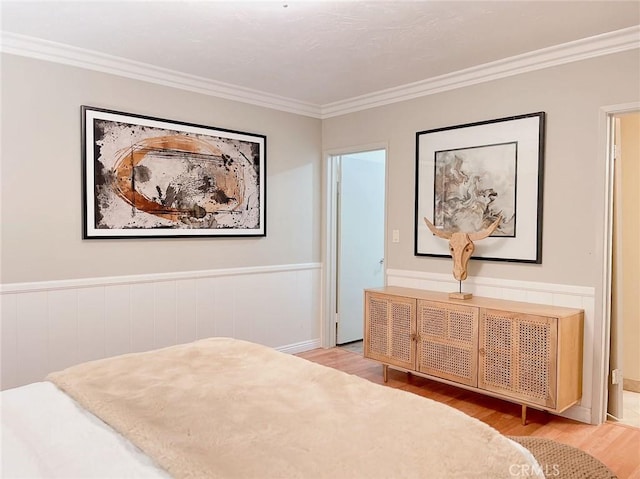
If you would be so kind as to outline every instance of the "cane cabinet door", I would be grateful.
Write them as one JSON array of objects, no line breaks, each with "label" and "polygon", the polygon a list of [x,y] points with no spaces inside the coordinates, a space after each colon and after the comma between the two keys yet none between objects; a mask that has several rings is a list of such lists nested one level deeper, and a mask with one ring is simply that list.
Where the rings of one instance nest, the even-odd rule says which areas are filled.
[{"label": "cane cabinet door", "polygon": [[389,364],[408,369],[413,369],[415,364],[415,326],[416,300],[413,298],[365,292],[365,333],[364,356]]},{"label": "cane cabinet door", "polygon": [[480,338],[478,387],[490,391],[518,400],[554,409],[556,406],[557,318],[546,317],[487,309],[480,311]]},{"label": "cane cabinet door", "polygon": [[478,326],[478,308],[423,300],[419,300],[417,306],[417,371],[471,386],[477,386],[477,348]]}]

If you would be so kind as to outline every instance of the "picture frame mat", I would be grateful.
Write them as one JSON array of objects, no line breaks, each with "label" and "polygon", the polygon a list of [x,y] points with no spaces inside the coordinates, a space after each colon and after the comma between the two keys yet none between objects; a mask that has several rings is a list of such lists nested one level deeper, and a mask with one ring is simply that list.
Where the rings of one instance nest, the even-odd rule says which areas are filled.
[{"label": "picture frame mat", "polygon": [[[417,133],[416,226],[416,241],[415,246],[417,255],[450,256],[447,241],[433,235],[424,222],[424,216],[432,222],[434,213],[434,188],[433,177],[435,165],[435,152],[511,142],[515,139],[518,143],[518,156],[516,169],[517,185],[516,198],[518,221],[517,241],[507,241],[507,238],[489,237],[475,244],[474,259],[532,262],[537,262],[538,240],[538,227],[539,201],[530,201],[530,197],[539,200],[539,182],[541,171],[539,162],[540,144],[540,133],[543,123],[541,114],[534,114],[516,118],[511,118],[421,132]],[[523,258],[523,251],[531,252]]]}]

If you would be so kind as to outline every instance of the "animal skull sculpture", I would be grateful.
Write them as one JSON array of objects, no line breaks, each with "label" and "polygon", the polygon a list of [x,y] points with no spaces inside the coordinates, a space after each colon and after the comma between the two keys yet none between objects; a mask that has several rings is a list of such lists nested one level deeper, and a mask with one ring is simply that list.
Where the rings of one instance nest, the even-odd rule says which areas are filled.
[{"label": "animal skull sculpture", "polygon": [[497,220],[485,229],[474,233],[454,232],[447,232],[437,228],[425,217],[424,221],[433,234],[441,238],[449,240],[449,247],[450,253],[453,259],[453,275],[456,280],[461,281],[467,279],[467,268],[468,262],[475,248],[474,242],[485,238],[492,234],[498,226],[503,216],[499,216]]}]

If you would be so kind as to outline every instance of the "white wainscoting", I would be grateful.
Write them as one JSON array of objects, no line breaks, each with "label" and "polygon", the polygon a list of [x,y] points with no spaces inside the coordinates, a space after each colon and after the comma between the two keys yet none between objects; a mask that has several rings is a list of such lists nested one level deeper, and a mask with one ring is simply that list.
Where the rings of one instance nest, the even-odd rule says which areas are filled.
[{"label": "white wainscoting", "polygon": [[[590,287],[475,277],[469,277],[464,283],[463,290],[478,296],[583,309],[585,313],[583,355],[582,399],[579,404],[568,409],[562,416],[588,423],[591,422],[592,397],[594,389],[593,379],[594,369],[594,351],[596,346],[594,342],[595,310],[595,289]],[[459,284],[449,274],[430,273],[406,270],[387,269],[387,285],[446,292],[458,291]]]},{"label": "white wainscoting", "polygon": [[187,342],[213,336],[225,336],[257,342],[291,354],[320,347],[321,263],[276,266],[57,281],[1,285],[0,293],[1,370],[0,385],[4,389],[42,380],[48,373],[82,362],[114,355],[148,350]]}]

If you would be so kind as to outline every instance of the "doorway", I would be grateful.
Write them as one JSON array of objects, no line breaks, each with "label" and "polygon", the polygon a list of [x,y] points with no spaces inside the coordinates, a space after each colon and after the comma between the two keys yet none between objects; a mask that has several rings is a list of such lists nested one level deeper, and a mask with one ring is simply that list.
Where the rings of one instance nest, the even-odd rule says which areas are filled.
[{"label": "doorway", "polygon": [[607,414],[613,420],[640,428],[640,352],[637,346],[640,342],[640,299],[637,294],[638,286],[640,282],[640,252],[637,247],[640,242],[640,193],[638,189],[640,182],[640,111],[611,114],[612,132],[610,136],[613,146],[610,150],[613,161],[613,195],[611,275],[610,346]]},{"label": "doorway", "polygon": [[379,148],[329,155],[330,170],[334,173],[329,176],[331,184],[329,189],[333,206],[330,213],[330,238],[334,253],[328,263],[331,278],[330,293],[331,322],[335,329],[331,332],[334,345],[341,345],[353,351],[361,352],[364,329],[363,290],[367,288],[382,287],[385,282],[385,259],[386,159],[386,149]]}]

